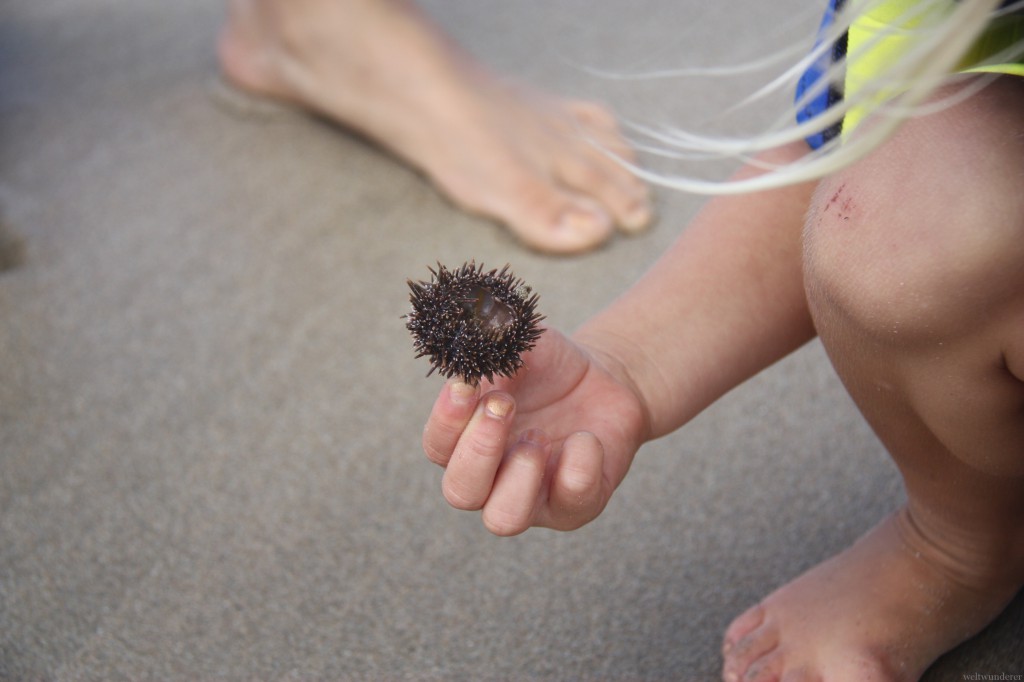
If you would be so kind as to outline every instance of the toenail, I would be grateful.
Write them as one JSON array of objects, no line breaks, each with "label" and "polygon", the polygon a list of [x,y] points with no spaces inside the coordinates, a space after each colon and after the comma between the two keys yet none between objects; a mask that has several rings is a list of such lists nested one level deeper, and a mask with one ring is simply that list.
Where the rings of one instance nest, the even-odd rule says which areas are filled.
[{"label": "toenail", "polygon": [[637,231],[646,227],[651,220],[653,212],[648,202],[644,201],[635,204],[627,210],[623,224],[623,227],[630,231]]},{"label": "toenail", "polygon": [[605,232],[611,228],[611,219],[607,214],[599,210],[580,208],[573,208],[564,212],[555,227],[560,231],[581,232],[591,232],[596,231]]}]

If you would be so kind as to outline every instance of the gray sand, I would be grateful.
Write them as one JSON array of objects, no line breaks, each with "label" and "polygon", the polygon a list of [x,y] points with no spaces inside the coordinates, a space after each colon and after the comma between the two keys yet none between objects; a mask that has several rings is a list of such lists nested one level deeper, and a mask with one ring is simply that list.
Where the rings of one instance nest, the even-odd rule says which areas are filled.
[{"label": "gray sand", "polygon": [[[514,539],[491,538],[474,515],[450,510],[439,493],[440,473],[419,451],[420,429],[440,382],[414,354],[400,318],[407,308],[406,277],[424,277],[433,262],[506,264],[541,293],[541,309],[552,324],[569,331],[636,279],[681,230],[703,199],[659,190],[660,222],[652,232],[577,259],[557,260],[526,252],[493,224],[457,212],[417,175],[369,144],[321,121],[288,111],[241,117],[212,99],[213,42],[223,9],[216,0],[7,0],[0,9],[0,242],[13,269],[0,273],[0,677],[8,680],[349,680],[713,680],[718,674],[720,636],[728,621],[760,597],[850,543],[903,500],[899,476],[835,378],[819,345],[814,342],[733,392],[685,428],[642,449],[629,476],[600,520],[573,534],[534,530]],[[626,83],[590,76],[576,65],[629,70],[678,66],[703,54],[710,64],[758,37],[795,1],[751,4],[751,15],[733,25],[731,3],[493,0],[451,4],[435,0],[426,7],[460,42],[494,67],[568,94],[602,98],[632,118],[656,122],[698,119],[718,102],[689,96],[672,81]],[[1024,602],[1020,599],[989,630],[937,663],[927,680],[958,680],[969,674],[1024,674]],[[789,29],[807,37],[817,18],[804,11]]]}]

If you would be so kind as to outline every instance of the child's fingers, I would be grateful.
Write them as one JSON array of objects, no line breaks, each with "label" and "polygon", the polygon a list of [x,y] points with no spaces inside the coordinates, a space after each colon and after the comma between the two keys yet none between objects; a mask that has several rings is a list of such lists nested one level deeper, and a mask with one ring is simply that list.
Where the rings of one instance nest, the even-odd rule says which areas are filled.
[{"label": "child's fingers", "polygon": [[515,406],[514,400],[509,394],[499,391],[494,391],[484,396],[479,402],[476,411],[460,437],[448,462],[442,482],[442,491],[449,504],[461,510],[478,510],[483,506],[490,494],[496,472],[503,457]]},{"label": "child's fingers", "polygon": [[483,509],[482,520],[486,528],[498,536],[509,536],[521,533],[528,529],[532,523],[548,460],[552,450],[550,440],[540,430],[530,430],[522,435],[502,462],[496,475],[491,493]]},{"label": "child's fingers", "polygon": [[604,460],[604,449],[598,438],[590,432],[578,432],[566,438],[550,487],[545,525],[561,530],[570,530],[578,528],[595,518],[602,510],[610,494],[610,485],[606,481],[603,470]]},{"label": "child's fingers", "polygon": [[470,385],[457,378],[447,382],[436,400],[423,432],[422,446],[428,458],[436,464],[446,466],[460,438],[475,410],[478,397],[479,387]]}]

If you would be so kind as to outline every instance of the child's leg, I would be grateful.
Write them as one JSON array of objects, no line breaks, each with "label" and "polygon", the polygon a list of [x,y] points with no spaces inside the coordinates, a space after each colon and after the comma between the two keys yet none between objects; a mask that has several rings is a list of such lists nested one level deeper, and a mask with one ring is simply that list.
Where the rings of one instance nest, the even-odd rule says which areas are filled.
[{"label": "child's leg", "polygon": [[883,149],[819,187],[805,234],[805,281],[815,325],[845,386],[890,452],[905,479],[909,503],[847,551],[809,571],[734,621],[725,640],[725,679],[916,680],[938,656],[979,631],[999,613],[1024,582],[1024,150],[1024,79],[1004,79],[962,105],[909,123]]},{"label": "child's leg", "polygon": [[652,216],[645,185],[595,147],[593,140],[628,157],[630,153],[612,115],[596,104],[559,99],[512,85],[492,75],[452,44],[409,0],[230,0],[228,19],[218,47],[225,78],[247,91],[297,103],[369,136],[430,177],[442,192],[463,208],[506,223],[525,242],[541,251],[572,252],[594,247],[609,237],[616,224],[627,230],[643,229]]}]

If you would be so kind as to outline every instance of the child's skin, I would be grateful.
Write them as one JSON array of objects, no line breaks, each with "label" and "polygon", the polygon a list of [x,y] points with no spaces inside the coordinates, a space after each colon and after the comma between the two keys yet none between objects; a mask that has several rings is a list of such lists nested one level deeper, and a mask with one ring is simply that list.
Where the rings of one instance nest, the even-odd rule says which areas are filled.
[{"label": "child's skin", "polygon": [[593,103],[555,98],[496,78],[453,44],[409,0],[228,0],[228,18],[219,42],[220,61],[226,80],[245,91],[298,104],[366,135],[430,177],[440,191],[462,208],[502,222],[525,243],[535,249],[555,253],[575,253],[601,245],[615,232],[616,226],[627,232],[645,228],[652,218],[647,187],[599,149],[593,142],[628,158],[631,154],[609,111]]},{"label": "child's skin", "polygon": [[[571,530],[597,517],[626,473],[640,444],[677,428],[733,387],[819,334],[843,382],[891,454],[905,479],[909,502],[850,548],[778,590],[737,618],[724,634],[724,680],[916,680],[938,656],[979,631],[999,613],[1024,583],[1024,194],[1021,183],[1024,172],[1024,80],[1006,77],[953,109],[907,122],[895,136],[866,159],[818,184],[712,200],[643,279],[569,338],[552,329],[545,333],[517,377],[474,389],[454,380],[441,391],[423,434],[423,447],[431,460],[445,467],[443,494],[458,509],[481,510],[485,527],[502,536],[520,533],[532,525]],[[791,160],[806,150],[796,144],[770,156]]]}]

